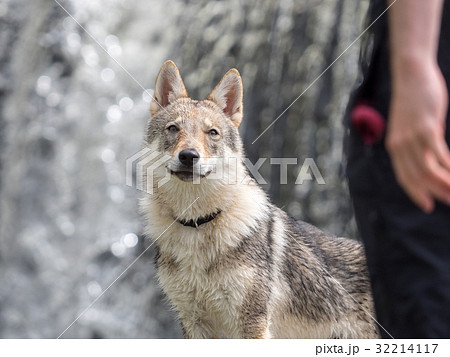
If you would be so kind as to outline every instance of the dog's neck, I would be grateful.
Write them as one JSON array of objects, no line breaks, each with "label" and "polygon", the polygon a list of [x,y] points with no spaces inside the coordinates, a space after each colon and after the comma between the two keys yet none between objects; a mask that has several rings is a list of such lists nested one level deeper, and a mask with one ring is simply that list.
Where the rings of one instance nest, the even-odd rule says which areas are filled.
[{"label": "dog's neck", "polygon": [[199,217],[195,219],[188,220],[177,220],[178,222],[184,226],[188,227],[197,228],[202,225],[206,223],[208,223],[215,219],[221,212],[220,208],[214,212],[205,216]]},{"label": "dog's neck", "polygon": [[[212,259],[219,252],[224,252],[237,246],[243,237],[251,234],[270,213],[270,203],[264,191],[252,180],[232,184],[222,181],[205,181],[198,184],[194,184],[178,180],[164,185],[156,189],[153,195],[147,196],[142,206],[148,224],[146,232],[151,237],[158,240],[158,245],[161,251],[169,252],[180,259],[190,254],[197,254],[197,245],[202,244],[204,249],[208,250],[208,259]],[[183,238],[180,244],[180,234]]]},{"label": "dog's neck", "polygon": [[193,223],[205,220],[218,211],[225,212],[233,205],[242,200],[252,200],[252,195],[258,195],[262,190],[254,181],[248,182],[243,179],[248,175],[244,168],[238,175],[238,180],[232,184],[219,180],[209,180],[207,179],[199,184],[195,184],[188,182],[183,182],[174,177],[168,183],[157,189],[151,197],[151,200],[159,206],[159,210],[166,215],[179,221]]}]

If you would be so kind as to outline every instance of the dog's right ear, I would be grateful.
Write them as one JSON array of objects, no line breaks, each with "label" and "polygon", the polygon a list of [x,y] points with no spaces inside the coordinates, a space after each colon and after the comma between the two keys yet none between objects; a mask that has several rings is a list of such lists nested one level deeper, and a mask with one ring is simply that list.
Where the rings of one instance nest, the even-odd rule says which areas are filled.
[{"label": "dog's right ear", "polygon": [[214,101],[237,128],[242,121],[243,109],[243,88],[241,76],[235,68],[229,70],[207,98],[209,100]]},{"label": "dog's right ear", "polygon": [[179,98],[188,97],[188,94],[186,90],[182,79],[178,69],[174,62],[168,59],[162,66],[156,80],[155,88],[153,98],[150,107],[150,112],[152,116]]}]

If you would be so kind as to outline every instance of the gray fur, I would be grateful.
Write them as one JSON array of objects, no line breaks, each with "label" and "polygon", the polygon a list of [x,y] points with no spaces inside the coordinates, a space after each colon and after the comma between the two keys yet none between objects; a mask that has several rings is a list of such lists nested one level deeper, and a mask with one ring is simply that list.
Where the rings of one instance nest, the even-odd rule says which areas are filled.
[{"label": "gray fur", "polygon": [[[154,102],[147,134],[147,146],[171,155],[176,162],[180,150],[190,148],[197,150],[205,158],[217,156],[239,158],[239,163],[235,171],[240,180],[234,185],[223,180],[209,180],[203,177],[199,185],[173,176],[169,182],[144,199],[142,208],[147,220],[147,234],[156,241],[158,248],[156,259],[160,283],[180,317],[186,338],[215,338],[224,336],[238,338],[378,338],[378,328],[373,319],[374,312],[363,247],[356,241],[331,236],[304,222],[295,222],[283,211],[272,204],[258,185],[253,180],[241,181],[248,173],[241,161],[245,154],[236,128],[241,119],[242,103],[228,103],[225,113],[218,104],[223,105],[223,99],[242,101],[242,90],[237,70],[228,73],[206,101],[196,101],[188,98],[177,69],[161,70],[157,88],[179,88],[180,93],[155,93],[161,97],[173,99],[161,110]],[[216,218],[196,228],[183,225],[173,219],[191,220],[208,215],[218,210],[222,211]],[[165,126],[175,120],[180,129],[177,133],[168,132]],[[213,126],[221,135],[212,137],[207,133]],[[169,78],[163,77],[166,72],[171,73]],[[176,66],[171,62],[162,66]]]}]

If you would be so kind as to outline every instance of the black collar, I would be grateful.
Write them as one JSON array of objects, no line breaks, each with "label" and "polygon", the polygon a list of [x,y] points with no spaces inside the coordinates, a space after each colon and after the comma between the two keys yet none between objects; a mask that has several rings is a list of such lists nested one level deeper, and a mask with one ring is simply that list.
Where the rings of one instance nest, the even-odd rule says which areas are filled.
[{"label": "black collar", "polygon": [[194,220],[195,219],[187,220],[189,221],[183,220],[178,220],[179,223],[185,226],[196,228],[201,225],[207,223],[211,221],[218,216],[221,212],[220,208],[219,210],[218,210],[214,213],[212,213],[206,216],[200,217]]}]

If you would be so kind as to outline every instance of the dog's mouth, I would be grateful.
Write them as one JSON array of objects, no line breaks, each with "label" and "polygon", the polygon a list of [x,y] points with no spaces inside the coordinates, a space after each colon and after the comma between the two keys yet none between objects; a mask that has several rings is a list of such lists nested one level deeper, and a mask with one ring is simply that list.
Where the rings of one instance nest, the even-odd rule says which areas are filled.
[{"label": "dog's mouth", "polygon": [[175,176],[179,179],[185,182],[194,181],[194,179],[198,178],[202,179],[207,177],[211,172],[211,170],[206,172],[207,173],[201,174],[197,173],[192,170],[180,170],[176,171],[170,170],[170,174]]}]

